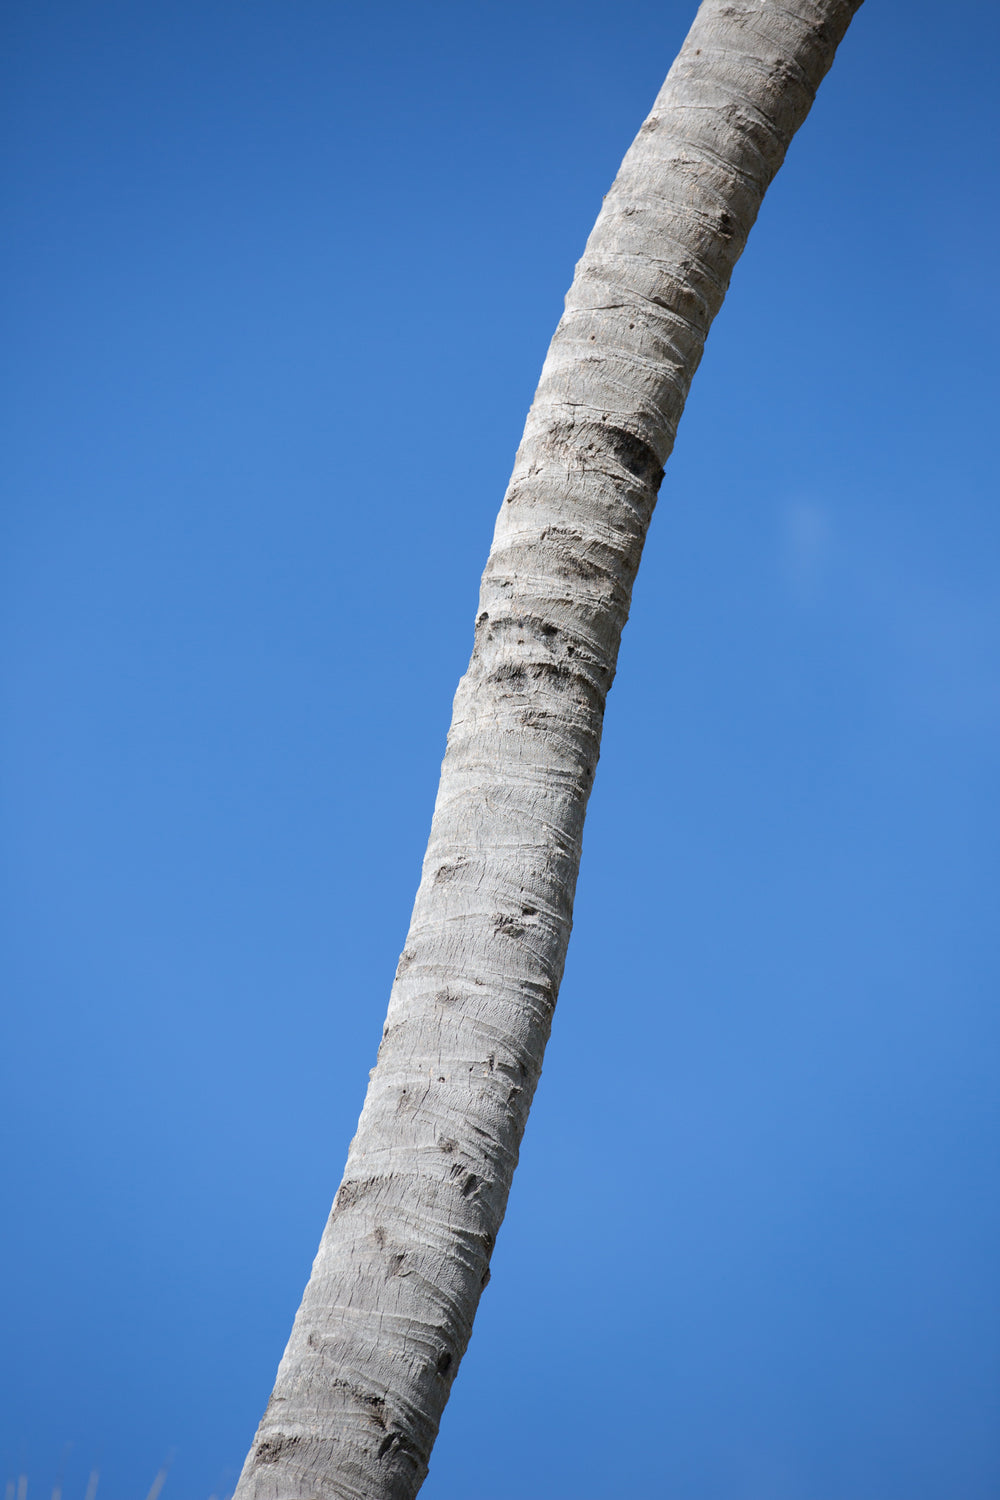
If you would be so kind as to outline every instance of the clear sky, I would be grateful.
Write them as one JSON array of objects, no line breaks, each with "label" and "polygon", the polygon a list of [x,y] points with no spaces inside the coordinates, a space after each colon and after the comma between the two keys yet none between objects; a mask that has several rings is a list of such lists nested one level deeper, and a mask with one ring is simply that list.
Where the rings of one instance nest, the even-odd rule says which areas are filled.
[{"label": "clear sky", "polygon": [[[205,1500],[230,1489],[265,1403],[361,1104],[419,871],[454,686],[468,658],[479,577],[521,426],[571,272],[604,193],[692,18],[690,0],[438,0],[349,5],[339,0],[9,0],[3,11],[5,410],[2,450],[3,976],[2,1466],[45,1500],[62,1466],[68,1500],[101,1468],[99,1500],[140,1500],[172,1451],[164,1500]],[[770,194],[706,350],[660,498],[608,712],[565,985],[492,1276],[432,1463],[428,1500],[993,1500],[1000,1491],[997,1171],[1000,559],[997,489],[996,77],[1000,16],[992,0],[868,0]]]}]

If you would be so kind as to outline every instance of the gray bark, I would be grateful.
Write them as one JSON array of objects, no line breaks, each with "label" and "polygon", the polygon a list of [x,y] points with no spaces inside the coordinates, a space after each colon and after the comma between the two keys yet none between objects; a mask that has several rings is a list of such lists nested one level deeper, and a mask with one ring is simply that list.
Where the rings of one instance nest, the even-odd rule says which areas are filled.
[{"label": "gray bark", "polygon": [[692,376],[758,208],[861,0],[706,0],[600,211],[546,359],[484,572],[471,662],[458,688],[429,842],[406,945],[398,966],[378,1058],[345,1171],[269,1402],[239,1483],[236,1500],[408,1500],[418,1489],[489,1269],[549,1031],[569,938],[585,811],[598,758],[603,713],[647,527]]}]

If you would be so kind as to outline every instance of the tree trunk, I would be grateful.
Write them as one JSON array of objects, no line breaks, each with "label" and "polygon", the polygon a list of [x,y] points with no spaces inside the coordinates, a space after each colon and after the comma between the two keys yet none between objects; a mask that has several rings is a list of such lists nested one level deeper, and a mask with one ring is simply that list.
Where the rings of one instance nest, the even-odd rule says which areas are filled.
[{"label": "tree trunk", "polygon": [[692,376],[759,206],[861,0],[706,0],[600,211],[546,359],[484,573],[471,663],[458,688],[429,842],[408,937],[398,967],[378,1058],[347,1164],[270,1401],[239,1482],[235,1500],[409,1500],[419,1488],[489,1269],[549,1031],[569,938],[584,816],[599,753],[602,719],[646,531]]}]

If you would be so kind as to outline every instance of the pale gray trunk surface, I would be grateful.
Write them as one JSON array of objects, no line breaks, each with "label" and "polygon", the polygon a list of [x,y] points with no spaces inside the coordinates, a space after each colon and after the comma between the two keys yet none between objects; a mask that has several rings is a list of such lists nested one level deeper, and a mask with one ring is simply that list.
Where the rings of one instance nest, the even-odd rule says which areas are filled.
[{"label": "pale gray trunk surface", "polygon": [[599,753],[602,719],[643,542],[692,376],[758,208],[861,0],[705,0],[676,62],[622,165],[587,244],[543,368],[484,574],[471,663],[458,688],[429,842],[408,937],[398,968],[379,1054],[345,1172],[269,1402],[239,1483],[236,1500],[408,1500],[418,1489],[489,1269],[549,1031],[569,938],[584,816]]}]

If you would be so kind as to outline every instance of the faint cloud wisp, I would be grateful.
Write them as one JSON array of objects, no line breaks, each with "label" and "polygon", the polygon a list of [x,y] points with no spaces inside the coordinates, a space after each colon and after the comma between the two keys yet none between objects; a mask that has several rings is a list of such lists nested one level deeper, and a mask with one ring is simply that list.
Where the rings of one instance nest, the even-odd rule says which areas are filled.
[{"label": "faint cloud wisp", "polygon": [[791,595],[800,605],[809,606],[817,603],[822,594],[834,544],[832,522],[828,509],[816,501],[800,499],[789,503],[784,510],[782,529],[782,562],[785,579]]}]

